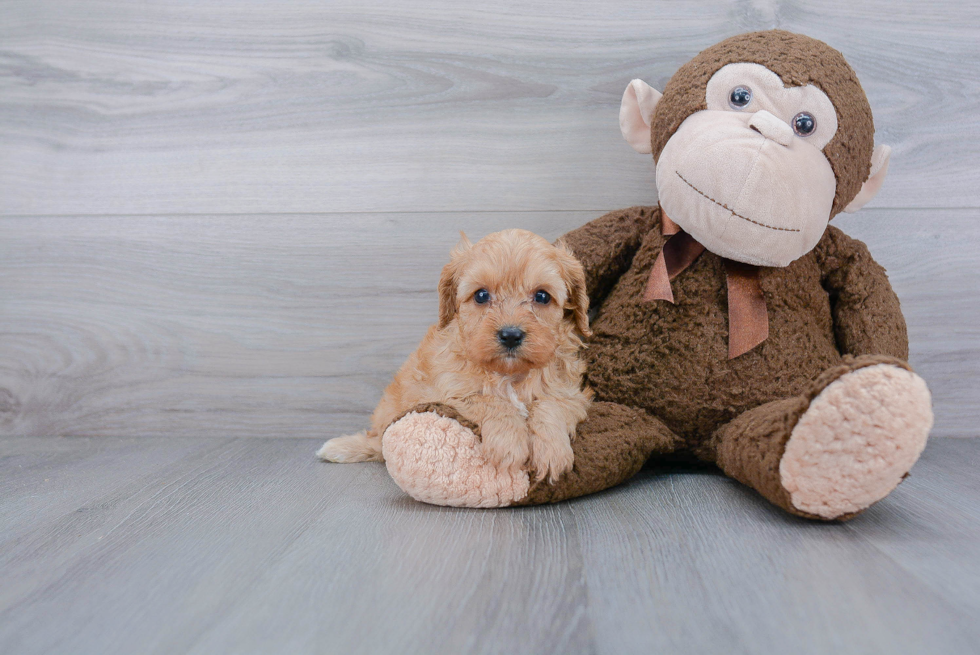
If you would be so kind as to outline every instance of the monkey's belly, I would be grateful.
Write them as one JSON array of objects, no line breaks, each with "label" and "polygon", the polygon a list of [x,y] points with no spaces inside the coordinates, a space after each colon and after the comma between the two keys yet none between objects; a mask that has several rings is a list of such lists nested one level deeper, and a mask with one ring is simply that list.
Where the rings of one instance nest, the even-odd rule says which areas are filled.
[{"label": "monkey's belly", "polygon": [[602,306],[593,324],[594,337],[585,353],[589,365],[587,378],[598,399],[643,408],[664,421],[676,433],[695,444],[710,436],[717,428],[747,410],[767,402],[800,394],[818,374],[842,360],[834,339],[829,298],[819,283],[819,273],[805,262],[782,269],[763,269],[762,286],[768,302],[769,336],[761,345],[734,359],[728,359],[727,295],[721,267],[708,257],[674,280],[675,305],[664,301],[642,302],[637,291],[646,271],[627,272]]}]

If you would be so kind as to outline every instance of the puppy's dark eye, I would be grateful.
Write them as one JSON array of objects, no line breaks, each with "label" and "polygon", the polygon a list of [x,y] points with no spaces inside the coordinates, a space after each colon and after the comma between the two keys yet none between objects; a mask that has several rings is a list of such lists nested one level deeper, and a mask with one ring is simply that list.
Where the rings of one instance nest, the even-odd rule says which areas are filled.
[{"label": "puppy's dark eye", "polygon": [[548,304],[550,302],[551,298],[550,294],[542,290],[540,290],[535,293],[534,300],[537,303],[544,305]]},{"label": "puppy's dark eye", "polygon": [[489,292],[485,289],[480,289],[474,293],[474,299],[477,304],[485,304],[490,301],[490,296]]}]

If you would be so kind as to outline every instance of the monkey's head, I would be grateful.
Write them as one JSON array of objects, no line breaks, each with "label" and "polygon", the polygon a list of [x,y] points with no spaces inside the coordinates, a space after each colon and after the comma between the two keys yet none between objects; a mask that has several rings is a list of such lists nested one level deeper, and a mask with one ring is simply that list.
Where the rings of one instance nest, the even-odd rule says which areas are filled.
[{"label": "monkey's head", "polygon": [[703,51],[677,71],[661,94],[640,80],[632,80],[624,95],[619,118],[623,135],[637,152],[654,154],[659,202],[665,214],[712,252],[737,261],[764,266],[785,266],[811,250],[822,236],[830,219],[841,211],[856,211],[876,194],[886,174],[890,149],[886,146],[874,147],[874,128],[869,103],[855,75],[840,53],[819,40],[787,32],[775,30],[736,35]]}]

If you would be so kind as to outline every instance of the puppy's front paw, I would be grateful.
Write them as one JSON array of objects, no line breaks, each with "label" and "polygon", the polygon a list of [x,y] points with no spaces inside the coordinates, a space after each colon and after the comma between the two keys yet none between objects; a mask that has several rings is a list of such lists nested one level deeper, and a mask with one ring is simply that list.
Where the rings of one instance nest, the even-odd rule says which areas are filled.
[{"label": "puppy's front paw", "polygon": [[482,444],[482,450],[485,457],[494,467],[507,469],[522,467],[527,462],[530,455],[529,437],[526,427],[522,421],[487,421],[481,426]]},{"label": "puppy's front paw", "polygon": [[541,481],[547,476],[548,483],[553,484],[564,474],[572,469],[574,461],[574,454],[568,436],[562,432],[557,434],[548,434],[534,433],[532,440],[532,447],[531,464],[535,474],[535,481]]}]

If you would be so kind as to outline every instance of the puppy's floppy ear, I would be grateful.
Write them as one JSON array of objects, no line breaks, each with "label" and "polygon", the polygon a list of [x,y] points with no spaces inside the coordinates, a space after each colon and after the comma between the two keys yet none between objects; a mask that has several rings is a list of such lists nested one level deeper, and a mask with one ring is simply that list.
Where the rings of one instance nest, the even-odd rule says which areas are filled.
[{"label": "puppy's floppy ear", "polygon": [[461,239],[451,252],[450,262],[443,267],[438,287],[439,301],[439,328],[444,328],[452,321],[458,311],[457,294],[458,280],[464,254],[471,248],[472,244],[466,235],[461,230],[460,234]]},{"label": "puppy's floppy ear", "polygon": [[591,336],[588,317],[589,299],[587,292],[584,270],[581,264],[564,242],[560,240],[555,243],[561,275],[567,287],[568,295],[564,309],[572,312],[577,329],[585,337]]}]

